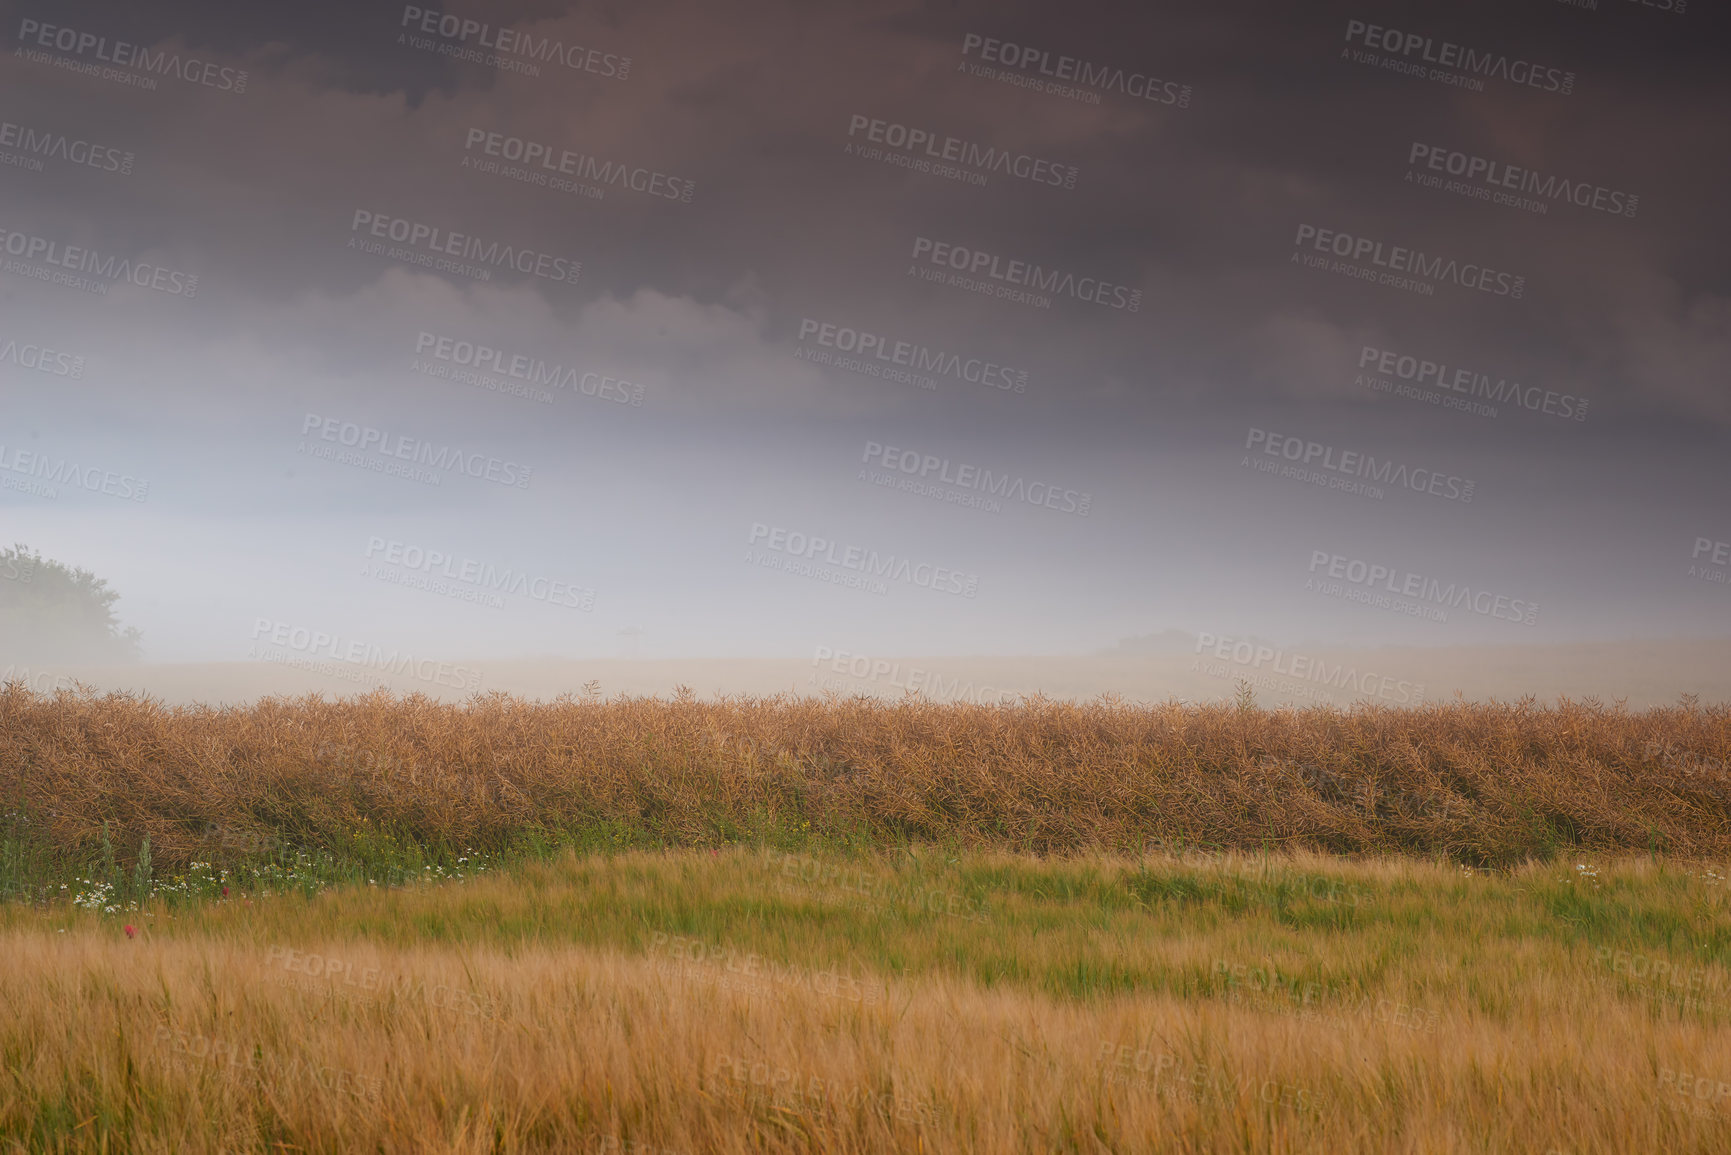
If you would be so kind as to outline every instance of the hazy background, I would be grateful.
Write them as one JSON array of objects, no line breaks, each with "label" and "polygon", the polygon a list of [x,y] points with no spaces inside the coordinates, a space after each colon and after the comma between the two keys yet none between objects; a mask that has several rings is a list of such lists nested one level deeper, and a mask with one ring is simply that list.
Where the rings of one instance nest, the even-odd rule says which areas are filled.
[{"label": "hazy background", "polygon": [[[0,59],[0,260],[0,537],[107,579],[144,662],[98,679],[185,696],[360,687],[343,652],[393,652],[482,673],[481,688],[574,689],[592,666],[605,688],[654,688],[695,658],[758,662],[697,665],[700,688],[785,688],[836,652],[902,661],[903,671],[851,679],[875,691],[917,666],[1016,691],[1230,694],[1232,679],[1195,668],[1198,634],[1338,656],[1439,691],[1731,696],[1730,649],[1682,642],[1731,637],[1731,590],[1709,544],[1731,540],[1731,238],[1722,207],[1731,154],[1731,38],[1722,5],[1458,4],[460,4],[437,10],[630,61],[626,79],[541,60],[538,76],[439,55],[403,4],[6,4]],[[358,209],[583,262],[575,285],[497,268],[486,282],[348,248]],[[911,276],[919,236],[1141,290],[1136,312],[1056,295],[1044,309]],[[1306,223],[1524,277],[1520,299],[1443,282],[1429,296],[1295,263]],[[1026,371],[1023,393],[939,375],[934,390],[809,362],[801,322],[831,322]],[[1295,482],[1245,466],[1254,428],[1472,481],[1471,502],[1391,487],[1380,498]],[[445,472],[438,486],[309,455],[309,413],[533,468],[526,489]],[[690,203],[609,185],[599,200],[464,167],[471,130],[497,132],[692,183]],[[1531,626],[1453,607],[1438,621],[1305,588],[1318,550],[1537,606]],[[1587,401],[1582,420],[1496,402],[1491,416],[1377,391],[1359,378],[1366,345]],[[1574,74],[1568,95],[1490,77],[1479,91],[1354,60],[1354,19]],[[1086,516],[1016,500],[977,509],[862,481],[870,442],[1088,495]],[[990,171],[981,185],[848,153],[857,115],[1075,168],[1073,189]],[[971,598],[890,579],[879,594],[752,561],[757,523],[956,571],[975,582]],[[1633,217],[1543,197],[1544,213],[1409,181],[1415,143],[1639,197]],[[1091,87],[1096,103],[969,73],[971,33],[1187,87],[1184,107]],[[546,387],[551,403],[438,378],[414,368],[423,331],[630,383],[616,395]],[[197,275],[195,296],[113,283],[104,295],[37,279],[19,236]],[[576,607],[459,580],[442,593],[392,582],[384,541],[573,587]],[[117,41],[247,74],[244,92],[97,59]],[[34,479],[24,460],[149,482],[142,500]],[[132,154],[126,173],[52,154],[54,137]],[[287,674],[280,659],[316,650],[268,644],[322,634],[331,669]],[[21,647],[15,618],[0,664],[53,670],[56,654]],[[87,32],[102,48],[42,48],[40,24]],[[154,90],[68,64],[156,78]],[[26,345],[70,358],[28,369]],[[455,690],[441,675],[393,685]]]}]

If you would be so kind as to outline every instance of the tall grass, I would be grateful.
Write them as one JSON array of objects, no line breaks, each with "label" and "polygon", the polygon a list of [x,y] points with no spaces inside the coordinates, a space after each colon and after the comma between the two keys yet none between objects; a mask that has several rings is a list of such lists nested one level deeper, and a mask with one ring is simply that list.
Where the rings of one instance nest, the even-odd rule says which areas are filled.
[{"label": "tall grass", "polygon": [[560,856],[445,887],[343,889],[305,901],[203,903],[142,918],[136,939],[86,911],[0,906],[0,1150],[685,1153],[1069,1152],[1560,1153],[1723,1152],[1731,1137],[1731,992],[1724,878],[1649,859],[1520,867],[1505,877],[1399,858],[1352,864],[1318,857],[1042,858],[995,853],[867,856],[868,886],[824,860],[736,850]]},{"label": "tall grass", "polygon": [[1636,713],[1591,702],[1301,710],[1034,701],[1008,708],[808,698],[524,701],[492,694],[458,705],[388,695],[175,708],[128,695],[0,693],[0,897],[0,936],[0,1151],[761,1152],[1531,1152],[1722,1151],[1731,1132],[1730,710],[1693,703]]},{"label": "tall grass", "polygon": [[754,844],[869,848],[922,842],[1043,854],[1145,851],[1151,844],[1366,854],[1411,853],[1494,867],[1579,850],[1721,856],[1731,847],[1731,709],[1694,704],[1634,712],[1593,702],[1299,710],[1036,700],[1012,707],[806,698],[522,700],[495,693],[448,705],[421,696],[269,699],[238,708],[172,707],[131,695],[35,694],[16,684],[0,691],[0,864],[17,879],[101,866],[106,828],[116,876],[137,875],[145,842],[158,876],[204,861],[304,850],[354,863],[398,864],[574,845],[590,849]]}]

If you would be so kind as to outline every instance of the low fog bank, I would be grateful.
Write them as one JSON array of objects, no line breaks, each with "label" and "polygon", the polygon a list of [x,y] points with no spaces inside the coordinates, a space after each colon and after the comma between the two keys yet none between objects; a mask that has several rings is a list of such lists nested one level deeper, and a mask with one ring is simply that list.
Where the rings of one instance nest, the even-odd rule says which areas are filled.
[{"label": "low fog bank", "polygon": [[1731,701],[1731,639],[1610,642],[1544,646],[1341,649],[1282,647],[1252,639],[1166,635],[1097,655],[1068,657],[900,657],[818,648],[806,659],[624,660],[443,660],[388,655],[372,664],[334,660],[88,665],[11,664],[0,668],[0,677],[44,693],[84,685],[96,690],[142,693],[172,704],[241,704],[271,695],[344,697],[380,689],[457,701],[475,693],[503,692],[536,700],[595,694],[672,696],[686,689],[701,698],[728,695],[866,695],[890,699],[917,692],[934,701],[1010,704],[1036,694],[1077,701],[1115,694],[1131,701],[1232,701],[1248,684],[1260,705],[1411,706],[1454,700],[1596,699],[1637,708],[1671,704],[1692,693],[1705,703]]}]

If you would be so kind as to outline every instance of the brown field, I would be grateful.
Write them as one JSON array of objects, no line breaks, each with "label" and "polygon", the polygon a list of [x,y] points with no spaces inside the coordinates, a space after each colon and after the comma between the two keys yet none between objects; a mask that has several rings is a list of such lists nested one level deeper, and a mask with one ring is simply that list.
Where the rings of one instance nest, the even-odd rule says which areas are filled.
[{"label": "brown field", "polygon": [[1716,857],[1731,848],[1731,708],[1682,706],[1632,711],[1589,704],[1278,710],[1036,701],[1013,708],[810,698],[569,700],[533,703],[491,694],[462,705],[380,694],[344,700],[265,700],[242,708],[172,707],[124,696],[44,696],[13,688],[0,693],[0,805],[28,818],[33,853],[94,859],[106,822],[124,863],[149,839],[155,866],[175,871],[207,851],[213,827],[297,846],[348,850],[363,833],[426,847],[501,852],[527,838],[560,840],[579,832],[617,846],[714,846],[786,836],[852,845],[936,842],[1047,854],[1097,850],[1141,853],[1152,844],[1442,855],[1476,865],[1504,865],[1569,849]]},{"label": "brown field", "polygon": [[269,700],[226,710],[13,689],[0,693],[0,1051],[0,1151],[729,1152],[1531,1152],[1554,1155],[1731,1150],[1731,710],[1692,704],[1638,711],[1575,703],[1290,710],[1035,701],[1010,708],[832,699],[469,701],[391,698]]},{"label": "brown field", "polygon": [[848,877],[908,878],[882,859],[830,873],[822,859],[771,859],[736,849],[566,858],[429,888],[347,890],[146,910],[136,940],[94,913],[2,906],[0,1148],[23,1151],[744,1152],[1265,1152],[1536,1153],[1719,1152],[1731,1142],[1731,993],[1723,873],[1641,862],[1520,869],[1502,878],[1402,860],[1349,864],[1303,856],[1269,862],[962,857],[924,874],[911,904]]}]

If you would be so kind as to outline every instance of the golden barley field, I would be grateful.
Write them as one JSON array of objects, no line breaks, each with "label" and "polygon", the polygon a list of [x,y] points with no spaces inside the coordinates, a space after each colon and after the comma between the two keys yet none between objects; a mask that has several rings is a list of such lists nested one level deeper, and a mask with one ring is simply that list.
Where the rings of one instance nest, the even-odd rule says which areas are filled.
[{"label": "golden barley field", "polygon": [[1731,919],[1727,711],[1693,703],[1636,713],[1588,702],[1341,711],[1043,702],[997,708],[832,700],[474,700],[463,706],[392,697],[280,700],[221,710],[14,689],[0,694],[0,1008],[0,1148],[22,1151],[714,1152],[1717,1152],[1731,1149]]}]

